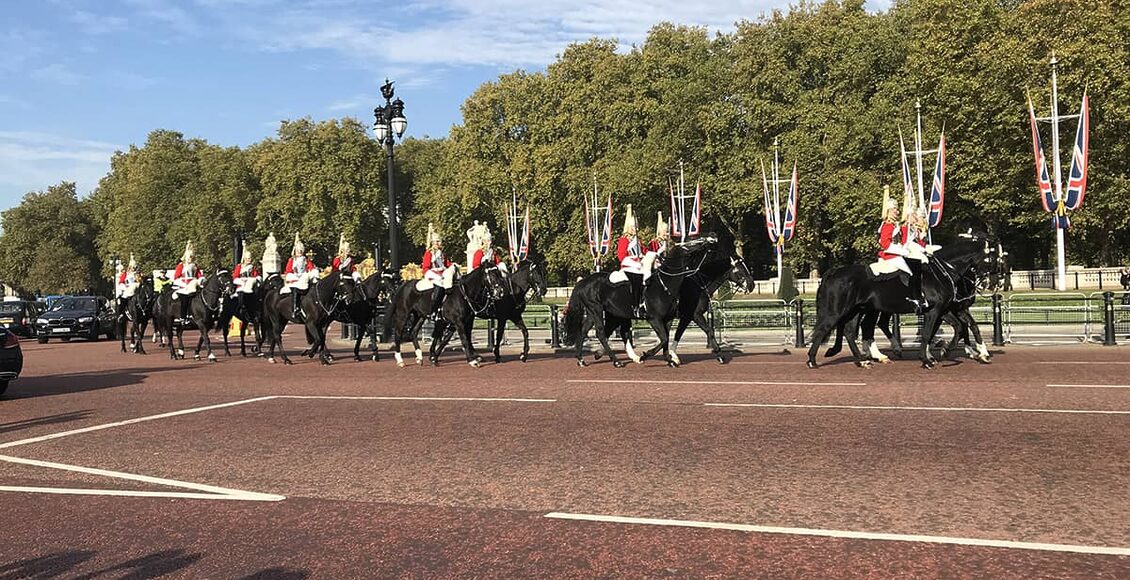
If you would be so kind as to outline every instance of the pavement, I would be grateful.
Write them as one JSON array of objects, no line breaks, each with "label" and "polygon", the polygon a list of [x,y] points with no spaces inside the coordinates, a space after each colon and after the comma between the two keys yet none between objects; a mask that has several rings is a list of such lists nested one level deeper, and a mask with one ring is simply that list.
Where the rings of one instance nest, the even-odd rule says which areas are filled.
[{"label": "pavement", "polygon": [[657,359],[618,370],[604,359],[582,370],[568,354],[539,351],[523,364],[509,345],[502,363],[471,369],[458,351],[445,354],[440,365],[397,368],[386,351],[379,362],[354,362],[342,343],[330,343],[338,360],[327,368],[303,356],[290,367],[256,358],[222,357],[215,363],[170,360],[165,350],[142,355],[120,353],[117,343],[24,344],[25,372],[0,401],[0,580],[26,578],[740,577],[745,578],[1130,578],[1130,379],[1130,357],[1124,347],[1009,347],[995,350],[991,366],[956,357],[927,372],[912,359],[862,370],[842,356],[813,371],[804,367],[805,354],[770,346],[736,354],[727,366],[689,348],[676,370]]}]

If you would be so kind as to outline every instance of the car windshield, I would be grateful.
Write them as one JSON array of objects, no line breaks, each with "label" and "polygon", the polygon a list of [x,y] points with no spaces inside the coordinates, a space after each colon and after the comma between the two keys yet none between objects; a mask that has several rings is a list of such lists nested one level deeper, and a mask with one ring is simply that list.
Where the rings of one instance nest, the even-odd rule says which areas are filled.
[{"label": "car windshield", "polygon": [[92,311],[96,309],[95,298],[64,298],[57,301],[52,307],[51,311],[73,310],[88,311]]},{"label": "car windshield", "polygon": [[23,305],[19,303],[0,303],[0,314],[21,314],[23,311]]}]

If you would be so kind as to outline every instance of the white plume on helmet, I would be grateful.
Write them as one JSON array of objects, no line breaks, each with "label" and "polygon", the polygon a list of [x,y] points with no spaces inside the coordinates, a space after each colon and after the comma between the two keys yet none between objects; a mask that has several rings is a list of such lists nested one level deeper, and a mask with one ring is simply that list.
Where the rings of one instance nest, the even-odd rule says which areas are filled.
[{"label": "white plume on helmet", "polygon": [[295,234],[293,247],[292,252],[292,257],[297,257],[305,254],[305,247],[300,239],[298,231]]},{"label": "white plume on helmet", "polygon": [[624,224],[623,229],[623,234],[627,234],[631,231],[633,232],[638,229],[635,217],[632,211],[632,204],[627,204]]}]

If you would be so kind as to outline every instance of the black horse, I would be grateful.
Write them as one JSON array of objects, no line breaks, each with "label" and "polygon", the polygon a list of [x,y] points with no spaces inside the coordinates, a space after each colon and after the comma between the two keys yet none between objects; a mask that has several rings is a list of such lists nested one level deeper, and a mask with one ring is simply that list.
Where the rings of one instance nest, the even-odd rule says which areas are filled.
[{"label": "black horse", "polygon": [[[685,278],[699,272],[704,264],[720,251],[717,237],[709,236],[674,246],[667,251],[662,266],[657,268],[643,289],[646,318],[659,340],[658,344],[641,356],[636,354],[632,343],[631,322],[635,318],[634,303],[629,282],[611,283],[607,272],[591,274],[575,286],[565,313],[563,343],[567,346],[575,345],[578,366],[586,366],[583,357],[583,342],[589,328],[593,328],[606,354],[617,368],[625,364],[616,358],[607,340],[612,328],[618,328],[623,339],[629,358],[638,363],[662,350],[667,352],[669,340],[668,326],[675,316],[675,309]],[[674,367],[679,363],[668,355],[668,365]]]},{"label": "black horse", "polygon": [[[816,355],[820,346],[833,330],[846,326],[844,333],[856,362],[861,366],[869,366],[869,361],[863,360],[854,339],[855,333],[860,321],[860,314],[884,312],[911,314],[916,312],[914,304],[908,300],[912,289],[897,278],[874,278],[867,264],[854,264],[832,270],[822,280],[817,292],[817,319],[809,352],[808,368],[816,368]],[[965,274],[978,260],[983,260],[988,243],[982,239],[968,239],[951,244],[951,259],[947,261],[936,257],[929,260],[921,270],[923,292],[931,306],[923,315],[923,338],[920,352],[923,368],[933,368],[936,364],[929,347],[946,312],[957,295],[956,280]]]},{"label": "black horse", "polygon": [[683,283],[677,308],[679,319],[670,349],[670,355],[677,366],[681,362],[677,353],[678,344],[692,320],[705,334],[713,356],[722,364],[729,362],[716,340],[713,325],[706,315],[709,309],[711,296],[727,281],[745,291],[752,289],[755,281],[745,262],[736,255],[727,257],[719,254],[712,260],[704,262],[698,273],[691,276]]},{"label": "black horse", "polygon": [[263,326],[265,341],[269,343],[268,362],[276,363],[274,355],[277,347],[285,364],[293,364],[282,348],[282,333],[288,323],[295,322],[304,324],[307,338],[312,341],[309,350],[310,354],[319,353],[321,364],[329,365],[331,360],[325,348],[326,333],[338,310],[346,307],[352,302],[354,293],[354,281],[335,270],[308,289],[301,299],[299,316],[295,318],[293,304],[295,292],[282,293],[283,281],[278,275],[270,277],[264,285]]},{"label": "black horse", "polygon": [[[224,329],[228,328],[232,319],[237,319],[241,322],[240,327],[240,351],[241,357],[247,357],[246,342],[246,335],[248,326],[254,326],[255,336],[255,343],[252,347],[252,352],[258,352],[263,341],[262,334],[263,302],[263,284],[260,282],[255,284],[252,292],[240,292],[233,288],[230,297],[225,303],[220,327]],[[231,357],[227,331],[222,332],[225,355]]]},{"label": "black horse", "polygon": [[[470,332],[475,318],[495,320],[496,324],[493,353],[496,364],[502,361],[500,351],[507,320],[513,323],[523,334],[523,350],[519,357],[522,362],[527,362],[529,353],[529,333],[522,316],[531,294],[540,297],[545,295],[548,285],[544,267],[530,260],[523,260],[512,273],[504,278],[494,267],[478,268],[486,273],[485,282],[497,284],[501,289],[501,295],[493,300],[489,296],[482,296],[483,300],[475,299],[476,291],[472,286],[462,286],[446,300],[443,306],[444,327],[442,337],[432,342],[431,357],[433,364],[438,363],[439,354],[443,352],[455,331],[461,329],[460,334],[469,363],[477,367],[481,359],[471,356],[474,348],[470,344]],[[464,282],[472,282],[471,277],[466,276]]]},{"label": "black horse", "polygon": [[120,308],[117,321],[117,333],[121,341],[121,352],[127,352],[126,341],[126,325],[130,324],[129,335],[131,351],[138,354],[146,354],[144,347],[144,339],[146,330],[153,315],[153,308],[157,295],[154,289],[151,276],[145,276],[140,279],[139,285],[134,295],[124,299],[124,306]]},{"label": "black horse", "polygon": [[[983,341],[979,326],[970,311],[980,293],[986,292],[993,293],[1001,288],[1006,270],[1003,248],[999,245],[990,244],[986,249],[984,259],[976,262],[960,277],[955,278],[956,295],[949,307],[943,314],[943,321],[953,327],[954,333],[949,343],[939,341],[936,346],[942,350],[942,356],[956,349],[959,341],[964,341],[966,354],[984,365],[991,363],[992,357]],[[874,313],[863,314],[860,323],[870,359],[887,364],[890,359],[881,353],[874,345],[874,328],[878,327],[890,342],[896,356],[901,358],[902,346],[898,336],[891,331],[892,314],[879,312],[877,322]],[[838,326],[835,344],[824,353],[827,358],[840,352],[842,346],[843,328]],[[954,251],[948,246],[938,250],[934,256],[943,260],[950,260]],[[970,233],[960,235],[966,239],[978,239],[982,235]]]},{"label": "black horse", "polygon": [[[354,351],[354,360],[359,362],[363,360],[360,354],[360,344],[367,335],[370,339],[371,360],[375,362],[379,361],[378,346],[378,331],[376,323],[378,315],[387,307],[389,300],[398,285],[397,276],[391,271],[373,273],[353,287],[354,296],[348,305],[335,311],[334,320],[343,324],[356,325],[360,330],[355,338]],[[333,361],[333,354],[327,353],[328,358]]]},{"label": "black horse", "polygon": [[[224,316],[225,305],[230,299],[230,292],[232,284],[232,276],[229,270],[221,269],[216,273],[206,278],[200,288],[190,300],[188,310],[188,317],[199,332],[198,342],[194,352],[194,360],[200,360],[201,346],[205,347],[207,351],[207,359],[211,362],[216,362],[216,357],[212,351],[209,333],[215,329],[226,330],[225,322],[231,318]],[[178,334],[178,341],[183,350],[182,330]],[[225,350],[227,350],[226,341],[226,332],[224,332]]]},{"label": "black horse", "polygon": [[[390,348],[399,367],[405,366],[401,352],[401,344],[406,337],[410,338],[414,348],[416,365],[423,365],[423,354],[419,341],[419,337],[422,327],[435,309],[434,301],[435,293],[432,288],[421,291],[417,289],[418,280],[405,280],[396,288],[386,309],[383,324],[383,334],[390,343]],[[450,294],[452,290],[447,290],[444,294]]]}]

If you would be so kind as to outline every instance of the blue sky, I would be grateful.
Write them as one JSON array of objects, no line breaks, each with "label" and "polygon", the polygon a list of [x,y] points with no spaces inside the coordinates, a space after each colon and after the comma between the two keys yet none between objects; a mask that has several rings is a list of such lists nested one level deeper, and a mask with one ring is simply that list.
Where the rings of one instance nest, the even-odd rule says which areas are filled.
[{"label": "blue sky", "polygon": [[[651,25],[664,20],[730,31],[733,22],[788,5],[788,0],[402,0],[395,2],[348,0],[38,0],[6,2],[0,22],[0,209],[11,207],[26,193],[65,180],[77,181],[80,193],[87,194],[107,171],[112,152],[143,142],[147,133],[156,128],[172,129],[222,145],[247,145],[273,135],[280,120],[306,116],[317,119],[353,116],[369,123],[385,76],[397,81],[398,94],[405,102],[410,136],[443,136],[460,120],[459,105],[482,83],[514,69],[540,70],[571,42],[595,37],[616,38],[626,47],[642,41]],[[870,0],[871,9],[890,4],[885,0]]]}]

